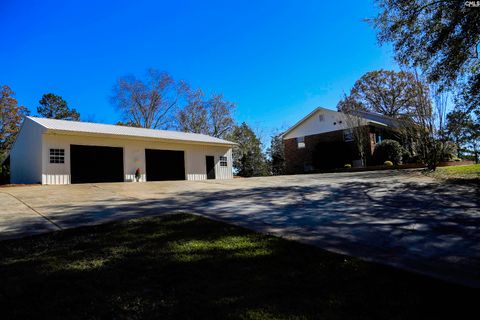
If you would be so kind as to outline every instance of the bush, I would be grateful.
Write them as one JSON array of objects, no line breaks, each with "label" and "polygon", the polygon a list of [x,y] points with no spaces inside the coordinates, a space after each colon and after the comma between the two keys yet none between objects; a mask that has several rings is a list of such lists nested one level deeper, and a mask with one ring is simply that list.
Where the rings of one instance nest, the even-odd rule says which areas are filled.
[{"label": "bush", "polygon": [[401,149],[403,149],[402,154],[402,163],[411,163],[415,162],[414,157],[412,157],[412,155],[410,151],[404,148]]},{"label": "bush", "polygon": [[393,165],[392,161],[388,161],[388,160],[384,162],[385,167],[386,166],[390,166],[389,167],[393,166]]},{"label": "bush", "polygon": [[442,161],[454,161],[455,158],[457,158],[457,149],[456,145],[452,142],[451,141],[447,141],[446,143],[445,141],[443,148]]},{"label": "bush", "polygon": [[389,140],[387,139],[376,145],[373,157],[376,164],[380,164],[390,160],[393,164],[397,165],[402,163],[402,155],[404,152],[404,148],[400,144],[400,143],[394,140]]},{"label": "bush", "polygon": [[345,163],[344,168],[350,169],[352,167],[351,164],[346,164]]}]

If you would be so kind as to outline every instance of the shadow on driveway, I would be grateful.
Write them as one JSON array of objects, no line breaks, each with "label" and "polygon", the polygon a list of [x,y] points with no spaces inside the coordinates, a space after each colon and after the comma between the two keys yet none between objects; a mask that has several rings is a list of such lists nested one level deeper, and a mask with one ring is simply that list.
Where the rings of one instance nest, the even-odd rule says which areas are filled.
[{"label": "shadow on driveway", "polygon": [[[434,183],[417,183],[399,178],[390,180],[386,183],[369,181],[352,181],[329,184],[315,183],[305,186],[273,186],[238,188],[225,187],[222,191],[201,190],[181,191],[154,199],[137,199],[112,193],[111,197],[89,202],[69,202],[58,204],[45,204],[36,208],[50,219],[63,228],[97,224],[110,221],[145,216],[179,212],[188,212],[228,222],[265,233],[282,236],[318,246],[325,249],[407,269],[463,284],[480,287],[480,234],[479,189],[475,187]],[[17,224],[24,224],[28,229],[28,221],[20,218]]]}]

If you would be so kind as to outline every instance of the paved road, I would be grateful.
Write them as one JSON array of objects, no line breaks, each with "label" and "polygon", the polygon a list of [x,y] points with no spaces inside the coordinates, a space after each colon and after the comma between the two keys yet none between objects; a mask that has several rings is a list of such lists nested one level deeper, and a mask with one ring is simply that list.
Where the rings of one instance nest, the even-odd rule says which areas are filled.
[{"label": "paved road", "polygon": [[278,235],[316,245],[325,249],[432,275],[444,279],[473,286],[480,287],[480,188],[469,185],[445,185],[412,171],[378,171],[373,172],[303,175],[196,182],[179,181],[171,182],[97,184],[58,186],[39,186],[0,188],[0,239],[4,239],[127,218],[177,212],[189,212],[225,221],[258,231]]}]

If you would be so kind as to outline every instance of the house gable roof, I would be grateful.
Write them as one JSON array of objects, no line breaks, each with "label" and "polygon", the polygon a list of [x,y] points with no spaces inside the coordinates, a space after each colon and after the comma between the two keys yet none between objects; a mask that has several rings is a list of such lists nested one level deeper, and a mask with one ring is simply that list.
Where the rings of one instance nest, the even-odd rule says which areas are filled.
[{"label": "house gable roof", "polygon": [[330,111],[331,112],[335,112],[335,111],[325,108],[321,107],[317,107],[311,112],[291,127],[281,134],[282,137],[286,136],[289,133],[309,119],[319,111],[322,110]]},{"label": "house gable roof", "polygon": [[[375,124],[373,125],[388,127],[395,127],[397,121],[394,119],[380,114],[370,113],[371,112],[358,111],[356,115],[361,118],[366,120],[366,123]],[[313,117],[320,113],[320,112],[329,113],[341,119],[346,115],[342,112],[321,107],[317,107],[311,112],[287,130],[281,135],[284,138],[291,133],[296,129],[300,127]],[[336,130],[342,129],[341,125],[335,129]],[[323,132],[333,131],[335,130],[328,130]]]},{"label": "house gable roof", "polygon": [[223,145],[232,146],[237,143],[202,134],[179,132],[180,131],[161,130],[121,126],[117,125],[103,124],[87,122],[72,121],[32,117],[26,117],[46,129],[46,133],[80,134],[125,137],[142,139],[154,139],[181,142],[185,142],[202,144]]}]

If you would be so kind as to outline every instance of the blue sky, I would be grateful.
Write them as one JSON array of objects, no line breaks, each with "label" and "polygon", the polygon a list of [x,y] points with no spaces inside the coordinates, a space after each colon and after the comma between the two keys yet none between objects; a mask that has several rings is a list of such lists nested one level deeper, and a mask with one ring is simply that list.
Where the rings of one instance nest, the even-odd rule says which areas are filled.
[{"label": "blue sky", "polygon": [[245,121],[261,133],[265,142],[273,130],[291,125],[318,106],[334,108],[344,92],[348,92],[356,79],[366,72],[377,69],[396,69],[390,47],[378,47],[374,30],[363,19],[375,16],[376,8],[373,1],[364,0],[350,1],[278,1],[181,1],[47,1],[0,0],[0,29],[2,33],[0,44],[0,84],[7,84],[16,92],[18,101],[34,111],[43,93],[52,92],[65,98],[71,107],[77,108],[84,119],[92,119],[98,122],[115,123],[120,117],[109,101],[113,84],[118,77],[129,74],[141,76],[149,66],[169,72],[177,79],[185,80],[195,87],[200,87],[208,93],[223,93],[227,99],[236,103],[235,117],[238,122]]}]

